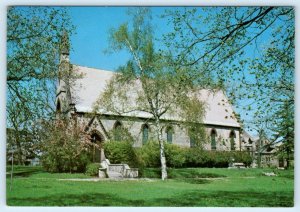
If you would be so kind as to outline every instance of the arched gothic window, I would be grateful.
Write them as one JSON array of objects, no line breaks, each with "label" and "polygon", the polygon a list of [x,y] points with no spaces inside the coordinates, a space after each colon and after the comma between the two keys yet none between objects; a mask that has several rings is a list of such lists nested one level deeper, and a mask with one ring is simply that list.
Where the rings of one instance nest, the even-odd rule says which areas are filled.
[{"label": "arched gothic window", "polygon": [[235,135],[234,131],[231,131],[230,134],[229,139],[230,137],[230,148],[233,152],[235,149],[235,140],[234,140],[236,136]]},{"label": "arched gothic window", "polygon": [[114,125],[114,129],[119,129],[123,126],[122,125],[120,121],[116,121]]},{"label": "arched gothic window", "polygon": [[168,126],[166,130],[167,137],[167,141],[168,143],[172,143],[173,137],[173,130],[171,126]]},{"label": "arched gothic window", "polygon": [[195,147],[196,145],[195,139],[192,135],[190,138],[190,147]]},{"label": "arched gothic window", "polygon": [[122,137],[122,125],[120,121],[116,121],[114,125],[114,129],[113,133],[114,131],[113,136],[115,141],[121,141]]},{"label": "arched gothic window", "polygon": [[193,128],[189,130],[191,131],[189,133],[190,141],[190,147],[195,147],[196,145],[196,140],[195,131],[197,131]]},{"label": "arched gothic window", "polygon": [[146,144],[149,138],[149,126],[146,124],[145,123],[142,127],[142,143],[145,144]]},{"label": "arched gothic window", "polygon": [[61,112],[61,104],[59,99],[58,99],[56,107],[56,112],[59,113]]},{"label": "arched gothic window", "polygon": [[248,143],[251,144],[254,142],[249,138]]},{"label": "arched gothic window", "polygon": [[211,131],[211,150],[216,150],[216,135],[217,137],[216,131],[217,130],[213,129]]}]

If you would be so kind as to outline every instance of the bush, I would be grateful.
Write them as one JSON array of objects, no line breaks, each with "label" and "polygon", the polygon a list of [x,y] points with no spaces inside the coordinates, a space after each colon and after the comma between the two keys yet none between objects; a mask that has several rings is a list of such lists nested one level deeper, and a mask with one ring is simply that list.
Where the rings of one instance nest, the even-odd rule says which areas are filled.
[{"label": "bush", "polygon": [[[147,167],[156,168],[161,166],[160,157],[160,147],[158,142],[148,142],[140,148],[137,149],[137,152],[139,159],[144,167]],[[165,143],[165,153],[167,165],[167,167],[172,167],[176,168],[183,167],[185,163],[186,159],[186,148],[182,147],[172,144]]]},{"label": "bush", "polygon": [[136,149],[137,154],[140,162],[140,167],[153,167],[151,168],[159,167],[161,166],[160,159],[160,150],[158,142],[147,142],[146,144],[141,147]]},{"label": "bush", "polygon": [[165,146],[165,154],[167,163],[167,167],[179,168],[184,166],[186,159],[186,148],[178,146],[179,145],[170,144],[166,143]]},{"label": "bush", "polygon": [[[198,148],[188,148],[182,147],[172,144],[165,143],[165,152],[167,167],[177,168],[190,167],[206,167],[227,168],[232,160],[243,163],[247,166],[251,165],[252,159],[248,152],[238,151],[209,151]],[[148,142],[141,147],[137,148],[133,148],[131,142],[124,141],[120,142],[111,141],[104,144],[106,156],[110,161],[112,163],[126,163],[132,167],[138,167],[141,174],[142,174],[144,167],[151,168],[157,168],[161,167],[160,156],[160,148],[158,142]]]},{"label": "bush", "polygon": [[207,151],[196,148],[192,148],[187,150],[185,167],[213,167],[224,168],[228,167],[229,163],[231,163],[233,158],[235,162],[239,162],[243,163],[247,166],[248,166],[252,163],[252,159],[248,152],[242,151],[237,151],[233,152],[229,151]]},{"label": "bush", "polygon": [[131,167],[138,167],[139,163],[138,158],[133,146],[132,147],[132,142],[128,141],[109,141],[104,144],[104,148],[106,157],[110,160],[110,162],[115,164],[124,163],[128,164]]},{"label": "bush", "polygon": [[244,151],[238,151],[236,152],[235,152],[233,156],[236,162],[241,162],[245,164],[246,166],[250,166],[252,162],[252,158],[250,154],[248,152]]},{"label": "bush", "polygon": [[75,124],[70,124],[68,120],[63,119],[59,120],[48,122],[43,123],[43,127],[41,130],[41,140],[40,147],[42,151],[41,161],[43,166],[47,171],[52,172],[84,172],[86,166],[89,162],[89,158],[87,149],[89,146],[89,137],[87,133],[79,126],[73,125]]},{"label": "bush", "polygon": [[86,175],[93,176],[98,176],[99,168],[102,166],[98,163],[90,163],[92,164],[88,164],[86,168]]},{"label": "bush", "polygon": [[200,150],[202,149],[196,148],[191,148],[186,151],[186,157],[185,166],[188,167],[204,167],[205,160],[209,159],[204,155],[205,151]]}]

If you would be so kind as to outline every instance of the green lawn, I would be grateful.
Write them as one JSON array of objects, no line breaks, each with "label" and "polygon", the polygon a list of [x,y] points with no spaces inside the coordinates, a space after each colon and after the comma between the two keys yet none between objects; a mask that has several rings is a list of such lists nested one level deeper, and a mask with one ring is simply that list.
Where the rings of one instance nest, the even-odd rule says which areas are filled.
[{"label": "green lawn", "polygon": [[271,170],[259,169],[242,169],[238,170],[228,169],[207,168],[187,169],[169,169],[169,175],[170,179],[164,181],[154,178],[159,176],[159,170],[155,169],[146,169],[143,173],[144,177],[155,177],[150,179],[115,181],[101,181],[95,182],[75,181],[67,180],[70,178],[89,178],[83,174],[50,174],[42,171],[41,168],[23,168],[16,169],[17,174],[14,178],[12,191],[9,190],[10,184],[10,176],[7,174],[7,204],[11,206],[190,206],[233,207],[237,206],[242,207],[292,207],[294,203],[294,175],[292,170],[276,170],[277,177],[271,177],[263,176],[262,172],[272,171]]}]

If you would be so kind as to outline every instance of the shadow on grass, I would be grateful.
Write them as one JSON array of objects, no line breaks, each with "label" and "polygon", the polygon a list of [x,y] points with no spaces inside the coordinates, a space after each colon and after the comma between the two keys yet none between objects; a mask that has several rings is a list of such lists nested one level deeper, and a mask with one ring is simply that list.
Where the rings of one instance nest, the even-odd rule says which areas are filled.
[{"label": "shadow on grass", "polygon": [[211,182],[211,181],[206,179],[192,178],[183,178],[179,179],[174,179],[178,182],[183,182],[191,184],[207,184]]},{"label": "shadow on grass", "polygon": [[[174,169],[170,168],[169,170],[168,168],[168,178],[172,179],[185,178],[223,178],[228,176],[220,174],[212,173],[208,173],[210,172],[204,173],[199,173],[199,170],[195,169]],[[143,170],[143,174],[142,177],[153,178],[160,178],[161,176],[161,170],[158,168],[148,168]]]},{"label": "shadow on grass", "polygon": [[134,200],[120,197],[117,195],[99,193],[79,194],[59,194],[50,196],[31,198],[9,198],[7,204],[10,206],[164,206],[181,207],[185,206],[190,207],[194,206],[211,207],[285,207],[293,207],[293,194],[287,192],[283,193],[265,192],[267,193],[249,192],[243,192],[215,191],[214,192],[208,191],[194,191],[192,192],[181,193],[180,195],[175,195],[168,198],[158,198],[138,199]]},{"label": "shadow on grass", "polygon": [[222,178],[227,177],[227,176],[219,174],[213,173],[199,173],[198,170],[188,169],[181,169],[175,170],[177,169],[173,169],[169,170],[169,178]]},{"label": "shadow on grass", "polygon": [[195,191],[193,192],[185,193],[181,195],[170,198],[158,199],[155,200],[156,204],[160,206],[177,206],[179,207],[188,206],[217,207],[293,207],[294,204],[293,199],[293,193],[282,193],[268,192],[264,193],[254,192],[244,192],[222,191],[213,191],[215,192],[207,191]]},{"label": "shadow on grass", "polygon": [[6,201],[9,206],[142,206],[146,205],[144,200],[130,200],[123,198],[121,198],[116,195],[105,194],[101,193],[90,193],[88,194],[70,194],[58,195],[60,194],[50,196],[31,198],[11,198]]},{"label": "shadow on grass", "polygon": [[[28,177],[32,175],[32,174],[44,172],[43,168],[41,167],[22,167],[20,168],[18,167],[14,170],[13,175],[13,176],[22,177]],[[6,177],[9,177],[11,175],[10,171],[12,170],[8,169],[6,175]]]}]

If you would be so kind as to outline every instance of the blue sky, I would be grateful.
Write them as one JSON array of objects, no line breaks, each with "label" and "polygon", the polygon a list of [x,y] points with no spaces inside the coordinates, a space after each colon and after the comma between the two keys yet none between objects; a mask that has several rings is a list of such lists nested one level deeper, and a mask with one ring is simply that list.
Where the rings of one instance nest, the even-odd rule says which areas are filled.
[{"label": "blue sky", "polygon": [[[79,65],[91,67],[108,70],[114,70],[123,64],[125,64],[128,59],[128,54],[125,52],[121,52],[110,54],[105,54],[104,50],[108,48],[108,42],[109,30],[112,28],[116,28],[121,24],[129,21],[127,14],[128,7],[70,7],[69,10],[73,23],[76,27],[76,34],[71,36],[71,41],[72,49],[70,57],[72,63]],[[156,7],[152,12],[153,18],[153,22],[155,26],[155,32],[159,34],[166,30],[165,25],[167,24],[156,17],[166,9],[162,7]]]},{"label": "blue sky", "polygon": [[73,23],[76,27],[76,34],[71,37],[71,43],[72,49],[70,57],[71,57],[71,62],[75,64],[102,69],[113,70],[119,65],[126,61],[127,56],[124,52],[119,55],[110,55],[104,54],[104,50],[108,47],[108,32],[111,27],[116,27],[123,22],[127,18],[125,13],[127,8],[120,7],[107,9],[107,7],[70,7],[70,13]]}]

